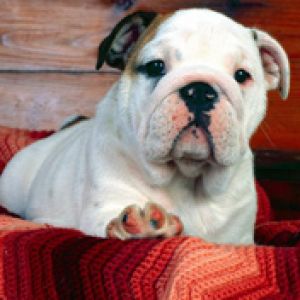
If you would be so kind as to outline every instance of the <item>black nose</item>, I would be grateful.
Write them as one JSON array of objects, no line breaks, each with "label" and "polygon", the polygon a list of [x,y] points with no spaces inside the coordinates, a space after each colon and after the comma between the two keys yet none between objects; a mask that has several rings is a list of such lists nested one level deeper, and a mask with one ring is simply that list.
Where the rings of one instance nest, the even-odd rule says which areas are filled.
[{"label": "black nose", "polygon": [[191,112],[195,112],[200,110],[203,111],[207,111],[211,110],[214,106],[214,104],[218,99],[218,94],[214,88],[210,85],[206,83],[202,82],[194,82],[182,87],[179,91],[179,93],[180,97],[184,100],[187,106]]}]

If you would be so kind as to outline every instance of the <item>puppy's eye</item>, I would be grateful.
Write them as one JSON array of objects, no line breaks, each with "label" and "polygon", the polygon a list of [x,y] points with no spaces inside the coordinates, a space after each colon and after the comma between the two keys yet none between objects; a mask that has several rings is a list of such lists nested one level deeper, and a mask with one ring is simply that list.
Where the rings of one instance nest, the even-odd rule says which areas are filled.
[{"label": "puppy's eye", "polygon": [[139,66],[137,69],[138,71],[146,74],[147,76],[152,77],[159,77],[165,75],[166,73],[165,63],[161,60],[153,60],[144,65]]},{"label": "puppy's eye", "polygon": [[251,75],[245,70],[243,69],[239,69],[235,72],[234,77],[235,79],[238,83],[242,84],[246,82],[247,80],[251,79]]}]

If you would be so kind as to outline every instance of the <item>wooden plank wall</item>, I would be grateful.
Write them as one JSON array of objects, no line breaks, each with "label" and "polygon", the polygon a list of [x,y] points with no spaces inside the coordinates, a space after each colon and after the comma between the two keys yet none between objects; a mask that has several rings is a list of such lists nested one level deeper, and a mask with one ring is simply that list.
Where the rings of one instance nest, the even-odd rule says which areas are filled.
[{"label": "wooden plank wall", "polygon": [[[94,70],[98,44],[107,35],[115,23],[127,13],[139,9],[143,9],[167,12],[183,7],[206,6],[223,12],[249,26],[254,26],[268,31],[279,40],[286,49],[291,60],[292,72],[292,82],[291,95],[288,101],[282,102],[276,93],[270,94],[268,115],[252,142],[256,149],[281,149],[296,151],[300,151],[300,89],[297,83],[300,79],[300,1],[284,0],[209,0],[138,1],[88,0],[25,0],[0,0],[0,125],[34,129],[56,129],[64,117],[74,113],[93,114],[95,106],[114,81],[118,78],[118,73],[114,70],[104,67],[99,73]],[[132,7],[127,12],[123,9],[133,3]]]}]

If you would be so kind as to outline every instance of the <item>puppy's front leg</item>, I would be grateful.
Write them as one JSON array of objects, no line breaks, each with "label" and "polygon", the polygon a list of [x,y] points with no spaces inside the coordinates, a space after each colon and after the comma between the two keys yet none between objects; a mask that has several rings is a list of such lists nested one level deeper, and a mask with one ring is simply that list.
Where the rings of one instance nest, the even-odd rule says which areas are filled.
[{"label": "puppy's front leg", "polygon": [[[183,230],[183,226],[179,218],[172,214],[167,213],[165,209],[159,205],[153,202],[148,202],[143,208],[135,204],[129,205],[121,210],[113,209],[106,210],[103,208],[98,211],[99,213],[97,217],[95,214],[97,210],[87,212],[83,213],[80,229],[89,234],[104,237],[117,238],[123,240],[133,238],[143,238],[166,237],[170,237],[180,235]],[[113,212],[114,216],[111,217]]]}]

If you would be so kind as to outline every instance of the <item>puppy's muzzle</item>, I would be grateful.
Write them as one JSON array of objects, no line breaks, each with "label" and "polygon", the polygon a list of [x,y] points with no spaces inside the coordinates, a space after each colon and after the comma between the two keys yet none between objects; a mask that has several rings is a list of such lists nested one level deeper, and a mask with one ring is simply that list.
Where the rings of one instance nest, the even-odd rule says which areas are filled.
[{"label": "puppy's muzzle", "polygon": [[149,99],[149,105],[143,112],[141,123],[138,132],[140,143],[148,160],[155,161],[162,161],[188,159],[199,161],[207,160],[210,156],[219,163],[224,165],[231,164],[239,155],[243,138],[243,105],[241,92],[238,85],[231,76],[220,71],[204,66],[184,68],[170,72],[160,80]]},{"label": "puppy's muzzle", "polygon": [[182,133],[188,128],[193,127],[197,128],[201,128],[205,135],[209,146],[211,155],[214,156],[214,148],[212,138],[210,133],[208,129],[209,123],[209,119],[206,113],[213,109],[215,104],[219,98],[219,93],[210,84],[203,82],[193,82],[179,89],[178,93],[181,99],[183,100],[189,111],[193,116],[193,120],[190,121],[179,133],[177,137],[174,141],[174,145],[176,143]]}]

